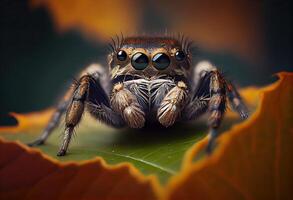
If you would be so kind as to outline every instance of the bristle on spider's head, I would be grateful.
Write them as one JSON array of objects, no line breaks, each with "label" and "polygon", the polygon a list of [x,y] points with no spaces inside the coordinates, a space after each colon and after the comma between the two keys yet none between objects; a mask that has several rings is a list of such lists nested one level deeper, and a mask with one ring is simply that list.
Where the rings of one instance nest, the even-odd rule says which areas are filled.
[{"label": "bristle on spider's head", "polygon": [[193,42],[187,37],[183,34],[180,33],[176,34],[169,33],[165,32],[164,34],[157,33],[153,34],[145,34],[147,33],[137,35],[135,36],[130,36],[124,37],[122,33],[121,32],[120,36],[116,35],[115,37],[111,38],[111,42],[109,44],[109,50],[112,52],[116,52],[121,48],[123,47],[128,48],[151,48],[168,47],[173,48],[175,47],[180,49],[186,53],[190,53],[190,50],[193,46]]}]

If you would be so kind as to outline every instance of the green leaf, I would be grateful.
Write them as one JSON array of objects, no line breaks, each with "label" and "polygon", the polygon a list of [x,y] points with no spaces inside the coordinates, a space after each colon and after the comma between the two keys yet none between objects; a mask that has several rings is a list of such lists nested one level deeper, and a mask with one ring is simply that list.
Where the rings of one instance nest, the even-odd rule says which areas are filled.
[{"label": "green leaf", "polygon": [[[180,169],[183,156],[187,149],[204,137],[206,128],[204,123],[196,124],[179,124],[170,128],[161,128],[155,127],[141,130],[129,129],[112,129],[95,121],[88,116],[85,116],[80,125],[76,130],[67,155],[63,157],[57,157],[56,154],[62,139],[62,124],[52,133],[45,145],[37,147],[47,154],[61,161],[86,160],[99,156],[105,159],[108,164],[115,164],[123,162],[130,162],[140,170],[143,174],[156,174],[162,183],[165,183],[171,175],[175,175]],[[6,133],[0,134],[9,140],[19,140],[25,143],[33,141],[37,136],[37,134],[29,134],[25,132],[16,134]]]}]

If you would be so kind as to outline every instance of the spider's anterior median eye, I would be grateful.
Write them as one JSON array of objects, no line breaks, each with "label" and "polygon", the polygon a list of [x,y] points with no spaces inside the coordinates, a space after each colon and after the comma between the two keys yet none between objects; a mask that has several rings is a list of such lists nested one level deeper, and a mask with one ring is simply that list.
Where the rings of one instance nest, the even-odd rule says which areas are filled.
[{"label": "spider's anterior median eye", "polygon": [[159,53],[155,55],[152,59],[153,64],[155,67],[156,68],[159,70],[163,70],[167,68],[169,66],[170,62],[169,56],[163,53]]},{"label": "spider's anterior median eye", "polygon": [[132,56],[131,63],[134,68],[138,70],[142,70],[146,68],[148,65],[148,61],[149,63],[148,57],[144,54],[139,52],[137,53]]},{"label": "spider's anterior median eye", "polygon": [[117,59],[120,61],[125,61],[127,57],[127,53],[125,51],[121,50],[119,51],[118,51],[117,55]]},{"label": "spider's anterior median eye", "polygon": [[185,53],[182,51],[180,50],[175,53],[175,57],[177,61],[180,61],[184,60],[185,57]]}]

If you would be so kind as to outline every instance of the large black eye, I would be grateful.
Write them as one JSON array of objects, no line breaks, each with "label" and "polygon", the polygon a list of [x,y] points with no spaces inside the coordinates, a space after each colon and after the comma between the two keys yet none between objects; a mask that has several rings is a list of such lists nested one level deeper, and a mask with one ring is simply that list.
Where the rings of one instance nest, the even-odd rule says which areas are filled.
[{"label": "large black eye", "polygon": [[180,61],[184,60],[185,57],[185,53],[182,51],[180,50],[175,53],[175,57],[177,61]]},{"label": "large black eye", "polygon": [[127,57],[127,53],[125,51],[121,50],[117,53],[117,59],[120,61],[125,61]]},{"label": "large black eye", "polygon": [[149,62],[148,58],[145,54],[141,53],[137,52],[139,53],[134,54],[131,60],[131,63],[134,68],[138,70],[142,70],[146,68],[148,66],[148,62]]},{"label": "large black eye", "polygon": [[165,55],[167,54],[161,53],[159,53],[155,55],[152,59],[153,64],[155,67],[156,68],[159,70],[163,70],[165,69],[169,66],[170,62],[169,56]]}]

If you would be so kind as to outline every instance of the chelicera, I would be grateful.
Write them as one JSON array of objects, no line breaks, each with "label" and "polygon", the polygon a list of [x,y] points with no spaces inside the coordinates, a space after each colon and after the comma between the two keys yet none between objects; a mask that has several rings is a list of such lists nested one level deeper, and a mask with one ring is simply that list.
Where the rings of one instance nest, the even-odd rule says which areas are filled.
[{"label": "chelicera", "polygon": [[218,134],[218,129],[223,118],[227,102],[231,103],[232,107],[243,118],[247,118],[247,109],[235,87],[220,73],[215,66],[208,62],[203,61],[193,66],[190,49],[191,43],[183,38],[179,39],[167,36],[157,37],[144,37],[118,37],[113,43],[111,52],[108,56],[108,68],[98,64],[90,65],[81,73],[77,82],[73,84],[58,105],[50,121],[39,138],[29,145],[39,145],[44,143],[60,120],[61,116],[65,113],[65,130],[62,144],[57,155],[62,156],[66,154],[75,127],[80,121],[85,109],[96,119],[110,126],[117,127],[142,128],[146,125],[157,123],[164,127],[168,127],[179,121],[187,121],[194,120],[206,112],[209,114],[208,123],[210,134],[207,152],[211,152]]}]

